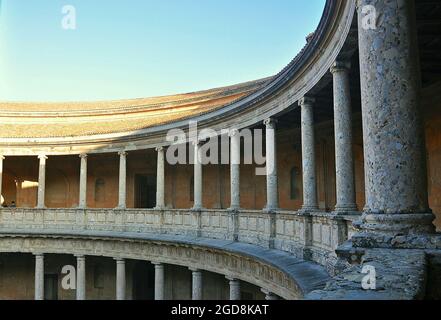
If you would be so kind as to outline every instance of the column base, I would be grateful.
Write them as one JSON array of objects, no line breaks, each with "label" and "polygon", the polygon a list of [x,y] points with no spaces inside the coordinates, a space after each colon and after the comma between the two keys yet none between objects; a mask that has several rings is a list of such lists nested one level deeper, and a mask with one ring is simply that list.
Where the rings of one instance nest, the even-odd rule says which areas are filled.
[{"label": "column base", "polygon": [[302,206],[302,208],[298,211],[304,213],[306,213],[304,212],[311,213],[320,211],[320,210],[318,206]]},{"label": "column base", "polygon": [[431,213],[409,214],[375,214],[368,212],[363,213],[361,221],[353,224],[358,228],[365,232],[371,232],[391,235],[406,234],[431,234],[435,233],[435,227],[433,223],[435,216]]},{"label": "column base", "polygon": [[227,209],[228,212],[233,213],[238,213],[243,209],[239,207],[231,207]]},{"label": "column base", "polygon": [[333,212],[337,215],[360,215],[360,213],[358,210],[357,205],[353,204],[348,204],[350,205],[336,205]]}]

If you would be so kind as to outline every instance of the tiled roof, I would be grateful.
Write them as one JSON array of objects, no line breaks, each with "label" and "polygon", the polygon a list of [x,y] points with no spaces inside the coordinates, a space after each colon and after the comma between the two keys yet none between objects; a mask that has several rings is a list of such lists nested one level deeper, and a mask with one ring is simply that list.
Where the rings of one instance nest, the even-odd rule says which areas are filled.
[{"label": "tiled roof", "polygon": [[85,136],[101,134],[129,132],[181,120],[206,113],[228,105],[245,97],[261,88],[269,79],[268,78],[232,86],[192,93],[161,97],[114,101],[87,102],[42,103],[0,102],[0,138],[40,138]]}]

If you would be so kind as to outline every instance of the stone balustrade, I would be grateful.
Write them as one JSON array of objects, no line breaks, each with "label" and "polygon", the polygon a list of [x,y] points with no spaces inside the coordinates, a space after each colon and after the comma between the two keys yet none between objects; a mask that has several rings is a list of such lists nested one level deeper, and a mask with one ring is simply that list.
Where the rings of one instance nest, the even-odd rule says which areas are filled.
[{"label": "stone balustrade", "polygon": [[340,244],[349,239],[354,231],[351,222],[356,216],[344,216],[325,213],[310,213],[281,211],[277,212],[267,212],[248,210],[242,210],[238,213],[225,210],[207,210],[197,211],[193,210],[115,209],[48,209],[2,208],[0,212],[0,232],[27,230],[60,231],[66,232],[73,231],[95,231],[174,235],[236,241],[288,252],[299,258],[315,261],[323,265],[329,265],[329,260],[335,257],[335,250]]}]

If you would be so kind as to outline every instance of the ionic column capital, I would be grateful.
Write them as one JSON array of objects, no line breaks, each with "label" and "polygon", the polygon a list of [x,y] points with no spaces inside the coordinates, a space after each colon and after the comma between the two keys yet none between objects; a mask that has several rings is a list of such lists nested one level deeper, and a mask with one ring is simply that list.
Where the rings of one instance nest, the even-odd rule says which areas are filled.
[{"label": "ionic column capital", "polygon": [[80,153],[79,158],[83,159],[87,159],[88,158],[88,154],[81,154]]},{"label": "ionic column capital", "polygon": [[267,128],[268,129],[275,129],[277,122],[278,121],[274,118],[269,118],[265,120],[264,119],[263,123]]},{"label": "ionic column capital", "polygon": [[315,98],[311,97],[304,96],[298,101],[298,105],[301,107],[311,107],[315,104],[316,100]]},{"label": "ionic column capital", "polygon": [[234,128],[235,129],[230,129],[228,135],[230,137],[234,137],[238,135],[239,134],[239,130]]},{"label": "ionic column capital", "polygon": [[119,151],[118,154],[120,157],[126,157],[128,153],[126,152],[128,151]]},{"label": "ionic column capital", "polygon": [[162,152],[166,149],[165,148],[164,146],[158,146],[160,147],[156,147],[155,150],[157,152]]},{"label": "ionic column capital", "polygon": [[351,63],[348,61],[335,61],[332,66],[331,65],[330,71],[332,74],[340,72],[349,72],[351,68]]},{"label": "ionic column capital", "polygon": [[48,158],[48,156],[44,154],[40,154],[39,156],[38,154],[38,159],[43,160],[47,160]]},{"label": "ionic column capital", "polygon": [[5,160],[5,156],[4,155],[0,155],[0,160],[2,160],[0,161]]}]

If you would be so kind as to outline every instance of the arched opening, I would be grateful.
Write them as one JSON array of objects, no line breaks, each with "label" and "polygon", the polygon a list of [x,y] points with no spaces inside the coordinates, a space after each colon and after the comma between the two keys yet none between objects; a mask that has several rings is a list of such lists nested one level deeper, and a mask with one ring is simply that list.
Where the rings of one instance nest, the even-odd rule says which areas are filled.
[{"label": "arched opening", "polygon": [[148,262],[144,261],[136,261],[133,271],[133,300],[154,300],[154,268],[152,264]]}]

